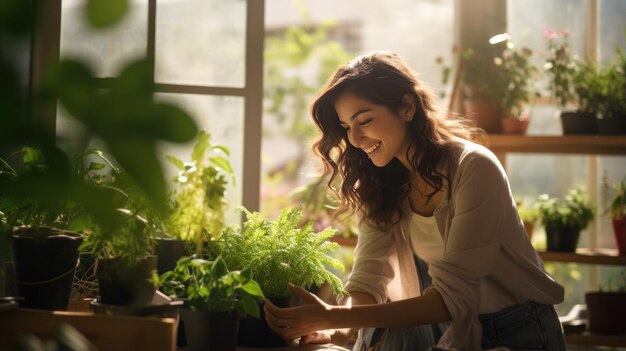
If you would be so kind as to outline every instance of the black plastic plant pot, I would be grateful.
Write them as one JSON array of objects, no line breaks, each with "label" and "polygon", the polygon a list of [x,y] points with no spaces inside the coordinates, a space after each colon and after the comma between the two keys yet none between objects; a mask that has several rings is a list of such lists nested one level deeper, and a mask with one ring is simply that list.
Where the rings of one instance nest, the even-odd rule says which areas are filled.
[{"label": "black plastic plant pot", "polygon": [[12,240],[13,254],[15,265],[15,278],[17,295],[23,298],[19,303],[20,307],[25,308],[52,310],[67,310],[74,277],[78,261],[78,248],[84,239],[81,234],[49,227],[32,228],[28,227],[18,227],[13,230]]},{"label": "black plastic plant pot", "polygon": [[597,119],[595,113],[587,112],[569,111],[565,111],[560,114],[563,132],[563,135],[582,135],[597,134]]},{"label": "black plastic plant pot", "polygon": [[193,311],[182,307],[180,310],[181,319],[185,326],[185,333],[187,345],[185,349],[191,351],[235,351],[237,344],[237,338],[239,327],[239,317],[236,312],[197,311]]},{"label": "black plastic plant pot", "polygon": [[626,114],[621,116],[615,116],[606,118],[598,119],[597,122],[598,129],[598,133],[602,135],[622,135],[626,134]]},{"label": "black plastic plant pot", "polygon": [[152,255],[141,258],[137,260],[121,258],[98,258],[98,262],[97,273],[101,303],[109,305],[144,306],[151,304],[156,290],[154,286],[150,280],[152,276],[152,271],[156,269],[157,261],[157,256]]},{"label": "black plastic plant pot", "polygon": [[[241,320],[237,345],[245,347],[252,347],[265,348],[286,346],[286,341],[272,330],[266,322],[262,304],[259,304],[260,314],[260,319],[250,316]],[[270,297],[269,300],[278,307],[292,307],[301,304],[300,298],[295,297]]]},{"label": "black plastic plant pot", "polygon": [[159,275],[163,274],[164,272],[169,271],[174,269],[178,260],[185,255],[185,242],[181,240],[177,240],[168,238],[161,238],[157,239],[157,243],[155,249],[155,253],[158,257],[157,266],[157,271]]},{"label": "black plastic plant pot", "polygon": [[580,235],[580,230],[575,229],[567,226],[546,224],[546,228],[547,251],[554,252],[563,252],[574,253],[577,247]]},{"label": "black plastic plant pot", "polygon": [[585,294],[585,302],[587,307],[588,331],[598,334],[621,335],[626,334],[626,324],[623,320],[626,313],[626,292],[589,292]]}]

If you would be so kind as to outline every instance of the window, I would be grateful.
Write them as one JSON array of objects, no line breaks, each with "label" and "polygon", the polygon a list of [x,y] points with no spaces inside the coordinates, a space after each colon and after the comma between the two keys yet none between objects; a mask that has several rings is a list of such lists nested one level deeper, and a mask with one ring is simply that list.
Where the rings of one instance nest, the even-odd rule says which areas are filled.
[{"label": "window", "polygon": [[[144,55],[155,58],[154,76],[158,99],[173,101],[187,110],[195,117],[199,127],[208,130],[212,135],[212,141],[226,145],[231,151],[231,162],[235,171],[237,186],[230,185],[228,195],[231,211],[227,215],[227,223],[239,223],[239,215],[233,209],[242,204],[252,210],[258,209],[261,113],[264,0],[132,0],[124,19],[110,30],[94,32],[83,20],[84,1],[62,0],[60,57],[79,57],[90,62],[94,71],[103,78],[116,76],[127,62]],[[190,156],[192,143],[183,147],[163,144],[162,153],[173,154],[184,160]],[[58,111],[57,128],[71,128],[63,117],[63,111]]]}]

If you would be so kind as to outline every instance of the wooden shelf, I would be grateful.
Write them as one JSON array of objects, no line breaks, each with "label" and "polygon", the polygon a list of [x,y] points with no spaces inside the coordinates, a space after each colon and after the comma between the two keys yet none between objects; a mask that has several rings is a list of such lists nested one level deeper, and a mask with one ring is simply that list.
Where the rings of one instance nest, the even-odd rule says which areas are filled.
[{"label": "wooden shelf", "polygon": [[617,250],[618,249],[590,249],[580,248],[574,253],[550,252],[540,251],[538,252],[540,256],[544,261],[561,262],[569,262],[589,264],[616,265],[622,265],[626,266],[626,255],[619,256]]},{"label": "wooden shelf", "polygon": [[581,334],[565,334],[566,344],[577,345],[600,346],[626,347],[626,335],[605,335],[591,334],[586,332]]},{"label": "wooden shelf", "polygon": [[485,144],[494,154],[499,154],[512,152],[527,153],[554,153],[587,154],[626,155],[626,136],[591,135],[569,136],[531,136],[517,135],[491,134],[486,137]]}]

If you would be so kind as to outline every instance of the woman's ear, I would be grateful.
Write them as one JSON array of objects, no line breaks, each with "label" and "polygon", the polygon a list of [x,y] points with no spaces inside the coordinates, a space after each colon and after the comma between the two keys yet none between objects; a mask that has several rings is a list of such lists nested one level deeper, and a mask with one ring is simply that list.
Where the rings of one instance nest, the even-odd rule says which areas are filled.
[{"label": "woman's ear", "polygon": [[400,108],[399,114],[401,119],[407,122],[410,122],[413,118],[416,111],[416,102],[413,97],[409,94],[405,94],[402,99],[402,104]]}]

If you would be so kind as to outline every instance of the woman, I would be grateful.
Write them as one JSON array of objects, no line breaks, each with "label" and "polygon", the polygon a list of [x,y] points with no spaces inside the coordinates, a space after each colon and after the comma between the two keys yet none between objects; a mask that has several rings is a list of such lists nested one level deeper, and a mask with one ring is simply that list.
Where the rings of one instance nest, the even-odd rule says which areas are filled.
[{"label": "woman", "polygon": [[[552,350],[565,350],[560,323],[552,305],[563,301],[563,288],[546,273],[540,259],[531,245],[518,215],[505,172],[495,156],[487,149],[469,141],[473,130],[465,124],[438,113],[431,95],[401,58],[392,53],[374,52],[359,57],[341,67],[321,90],[312,105],[312,115],[321,135],[314,148],[325,164],[326,173],[343,177],[341,189],[342,211],[353,211],[359,215],[360,230],[353,269],[345,288],[350,294],[344,306],[330,306],[298,287],[290,287],[291,291],[305,299],[306,305],[281,310],[267,301],[265,305],[266,319],[272,328],[286,340],[300,339],[300,343],[346,342],[357,329],[368,327],[387,327],[386,338],[404,333],[392,333],[400,327],[429,325],[449,321],[449,327],[438,342],[438,347],[475,350],[504,346],[513,349],[538,348]],[[399,351],[407,341],[393,342],[383,338],[380,347]],[[415,255],[428,264],[428,272],[416,272]],[[420,275],[433,279],[429,288],[420,289]]]}]

